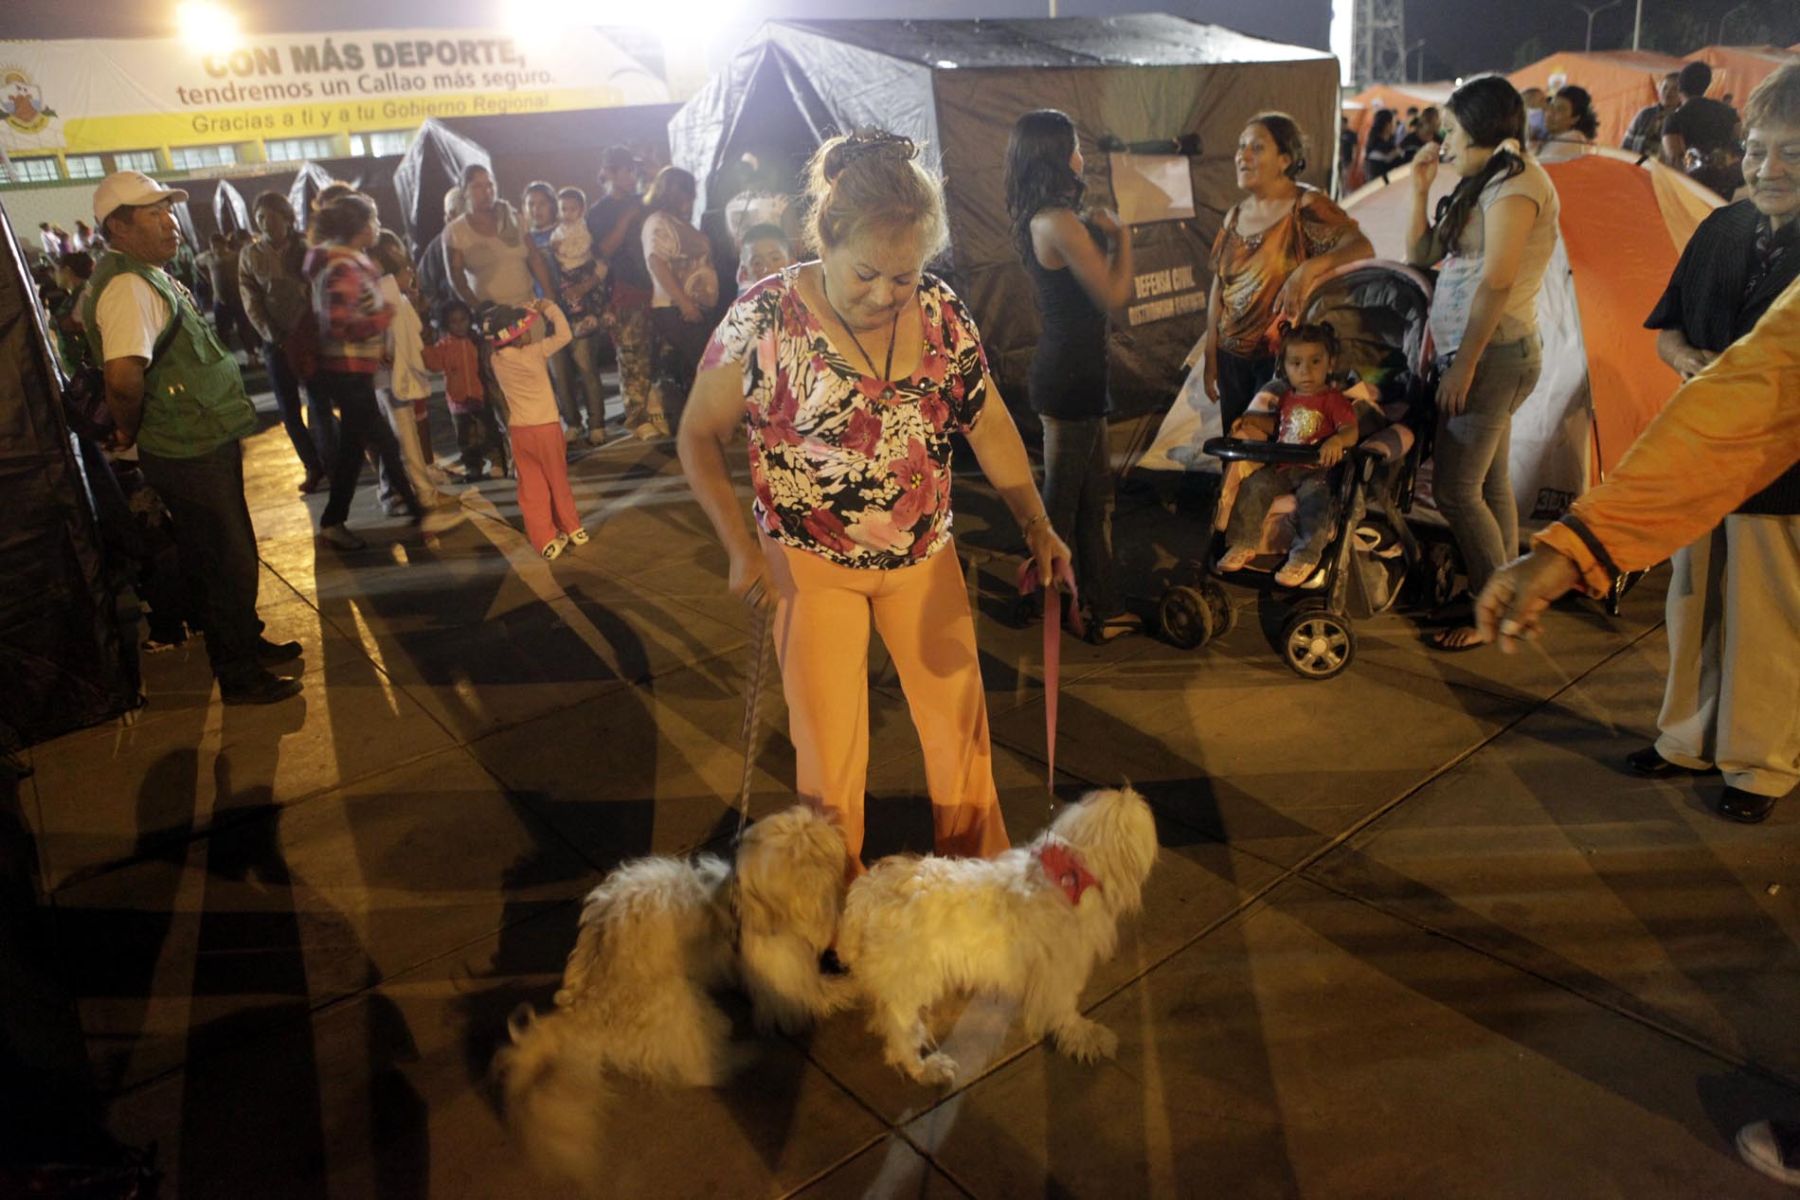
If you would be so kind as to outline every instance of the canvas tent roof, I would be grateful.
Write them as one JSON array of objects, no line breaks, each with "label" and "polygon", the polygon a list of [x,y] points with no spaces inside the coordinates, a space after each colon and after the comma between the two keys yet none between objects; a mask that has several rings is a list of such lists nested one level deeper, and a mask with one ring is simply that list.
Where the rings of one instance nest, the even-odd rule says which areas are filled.
[{"label": "canvas tent roof", "polygon": [[452,131],[437,119],[426,119],[392,175],[392,184],[398,200],[403,230],[412,240],[414,247],[425,247],[443,228],[443,197],[450,188],[459,185],[463,170],[472,163],[491,166],[489,154],[483,147],[470,139]]},{"label": "canvas tent roof", "polygon": [[[703,209],[718,209],[729,196],[705,194],[746,150],[794,165],[831,131],[876,125],[918,140],[946,179],[951,280],[973,307],[991,359],[1012,397],[1019,398],[1038,327],[1029,281],[1014,252],[1005,212],[1002,182],[1005,147],[1014,119],[1033,108],[1054,107],[1071,114],[1088,149],[1090,202],[1113,203],[1112,162],[1093,149],[1105,134],[1131,144],[1197,134],[1202,152],[1185,163],[1194,198],[1194,217],[1142,224],[1135,228],[1140,288],[1112,345],[1114,404],[1127,413],[1167,403],[1202,317],[1208,252],[1225,211],[1238,197],[1230,157],[1245,119],[1268,107],[1291,112],[1319,145],[1330,146],[1336,129],[1337,63],[1324,52],[1276,44],[1159,13],[1110,18],[925,21],[772,21],[669,122],[672,159],[701,180]],[[1328,186],[1333,155],[1321,152],[1302,178]]]},{"label": "canvas tent roof", "polygon": [[1507,76],[1521,90],[1530,87],[1548,88],[1552,75],[1563,74],[1567,83],[1579,85],[1590,93],[1599,125],[1595,141],[1602,146],[1619,146],[1634,115],[1646,105],[1657,103],[1657,87],[1662,76],[1681,67],[1684,60],[1652,52],[1623,50],[1601,53],[1557,52]]}]

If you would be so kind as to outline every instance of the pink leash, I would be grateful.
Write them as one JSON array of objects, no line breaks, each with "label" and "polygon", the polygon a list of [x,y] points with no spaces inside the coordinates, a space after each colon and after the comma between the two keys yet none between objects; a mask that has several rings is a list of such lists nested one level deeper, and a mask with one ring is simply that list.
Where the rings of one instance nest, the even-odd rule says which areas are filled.
[{"label": "pink leash", "polygon": [[[1055,561],[1056,585],[1045,597],[1043,639],[1047,760],[1047,789],[1054,792],[1054,780],[1060,668],[1060,644],[1063,620],[1062,606],[1065,598],[1068,605],[1067,620],[1076,637],[1086,636],[1077,601],[1076,585],[1071,566],[1066,560],[1059,559]],[[1021,595],[1028,595],[1039,590],[1041,585],[1035,560],[1028,559],[1021,567],[1017,582]],[[1054,599],[1056,611],[1051,610]]]}]

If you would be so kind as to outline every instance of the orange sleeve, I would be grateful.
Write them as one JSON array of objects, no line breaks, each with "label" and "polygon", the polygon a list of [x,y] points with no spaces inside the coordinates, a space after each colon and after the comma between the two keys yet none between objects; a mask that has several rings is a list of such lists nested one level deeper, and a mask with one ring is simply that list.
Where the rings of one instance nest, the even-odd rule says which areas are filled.
[{"label": "orange sleeve", "polygon": [[1570,558],[1582,568],[1584,588],[1603,591],[1612,574],[1646,569],[1700,536],[1800,460],[1800,280],[1783,292],[1749,335],[1735,343],[1701,373],[1683,385],[1619,463],[1611,478],[1579,499],[1563,522],[1538,535],[1536,541]]}]

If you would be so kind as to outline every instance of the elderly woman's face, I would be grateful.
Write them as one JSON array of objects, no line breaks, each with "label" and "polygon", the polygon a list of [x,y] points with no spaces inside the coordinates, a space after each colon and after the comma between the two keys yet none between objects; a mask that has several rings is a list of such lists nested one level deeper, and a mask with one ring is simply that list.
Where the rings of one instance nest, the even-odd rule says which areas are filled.
[{"label": "elderly woman's face", "polygon": [[482,171],[476,173],[464,187],[464,200],[469,210],[486,214],[495,206],[497,194],[494,180],[489,173]]},{"label": "elderly woman's face", "polygon": [[911,303],[916,292],[928,247],[924,228],[904,231],[871,231],[852,238],[822,254],[822,262],[830,303],[841,318],[854,330],[876,329],[890,324],[905,305]]},{"label": "elderly woman's face", "polygon": [[1778,227],[1800,216],[1800,125],[1763,123],[1752,127],[1747,132],[1742,168],[1752,201],[1760,212],[1770,217]]}]

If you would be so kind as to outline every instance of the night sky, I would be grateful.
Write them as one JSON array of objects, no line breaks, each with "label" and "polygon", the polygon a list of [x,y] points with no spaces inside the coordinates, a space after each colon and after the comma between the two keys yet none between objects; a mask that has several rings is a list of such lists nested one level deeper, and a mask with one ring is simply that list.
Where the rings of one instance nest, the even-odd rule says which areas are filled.
[{"label": "night sky", "polygon": [[[1425,78],[1440,79],[1491,69],[1505,70],[1558,49],[1580,49],[1587,20],[1571,0],[1407,0],[1407,41],[1425,40]],[[502,0],[262,0],[234,3],[253,28],[260,12],[264,28],[298,31],[382,27],[493,24]],[[1717,41],[1720,19],[1734,9],[1727,40],[1738,44],[1757,32],[1784,46],[1800,40],[1800,0],[1644,0],[1646,48],[1680,51]],[[1166,11],[1281,41],[1324,48],[1328,38],[1331,0],[1204,0],[1134,3],[1123,0],[1058,0],[1061,15],[1103,15],[1141,11]],[[169,33],[173,0],[0,0],[0,37],[148,36]],[[743,0],[741,20],[729,23],[746,33],[765,16],[1004,17],[1048,15],[1047,0],[919,0],[904,5],[861,3],[856,0]],[[1595,49],[1629,46],[1634,0],[1624,0],[1594,20]]]}]

